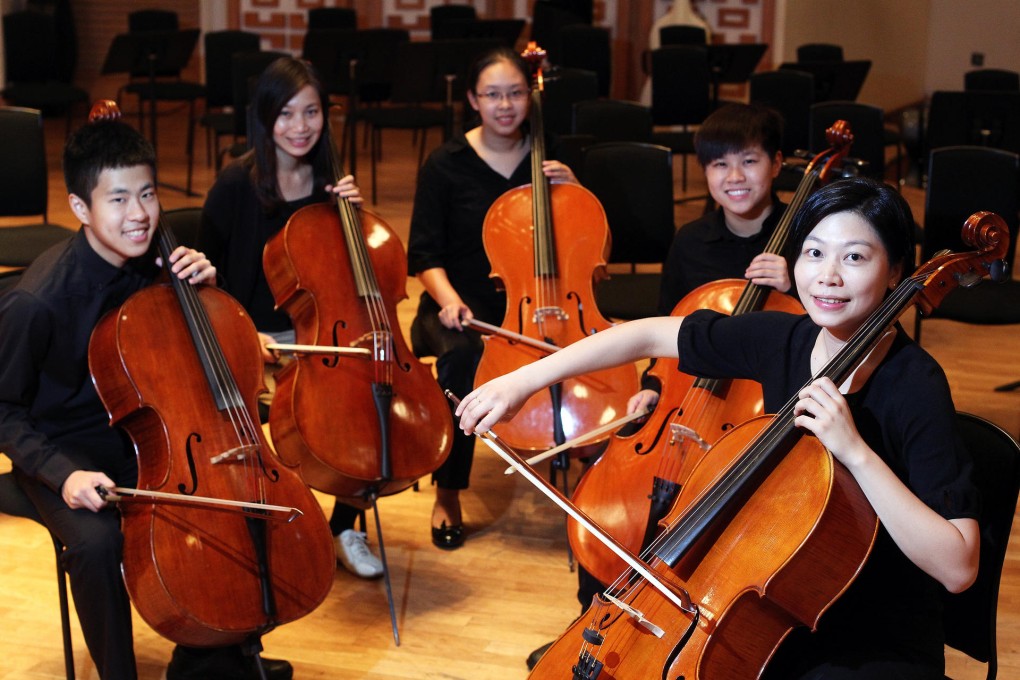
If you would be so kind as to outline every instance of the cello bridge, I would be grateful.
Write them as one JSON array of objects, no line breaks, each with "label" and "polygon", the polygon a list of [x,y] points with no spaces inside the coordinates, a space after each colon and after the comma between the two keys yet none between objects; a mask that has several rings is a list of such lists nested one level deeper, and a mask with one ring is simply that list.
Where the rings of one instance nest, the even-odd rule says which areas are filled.
[{"label": "cello bridge", "polygon": [[211,457],[210,461],[213,465],[229,461],[236,462],[242,462],[251,455],[257,454],[258,447],[254,445],[241,445],[227,450],[215,456]]},{"label": "cello bridge", "polygon": [[690,440],[699,446],[702,450],[707,452],[710,446],[696,431],[689,427],[676,423],[670,425],[671,436],[670,445],[674,446],[686,439]]},{"label": "cello bridge", "polygon": [[537,324],[540,323],[547,318],[552,318],[556,320],[563,321],[569,320],[569,313],[568,315],[562,307],[540,307],[535,310],[533,317],[533,322]]},{"label": "cello bridge", "polygon": [[603,592],[602,596],[629,616],[640,626],[661,640],[665,635],[665,631],[660,627],[645,618],[644,614],[640,611],[606,592]]},{"label": "cello bridge", "polygon": [[391,331],[380,330],[367,332],[351,343],[351,347],[370,347],[374,361],[390,361],[392,358],[391,354],[392,348],[392,335]]}]

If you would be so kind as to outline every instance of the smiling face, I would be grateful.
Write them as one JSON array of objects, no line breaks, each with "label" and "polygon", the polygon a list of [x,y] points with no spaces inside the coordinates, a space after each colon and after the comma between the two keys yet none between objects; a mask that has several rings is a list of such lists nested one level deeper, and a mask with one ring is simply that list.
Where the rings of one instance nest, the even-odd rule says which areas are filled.
[{"label": "smiling face", "polygon": [[740,220],[757,220],[771,205],[771,190],[773,181],[780,171],[782,160],[780,152],[771,157],[759,143],[739,151],[727,153],[709,162],[704,169],[710,194],[723,209],[730,224]]},{"label": "smiling face", "polygon": [[501,59],[492,63],[480,73],[475,89],[468,92],[468,100],[473,109],[479,112],[484,129],[501,136],[517,136],[521,125],[528,116],[530,91],[525,75],[511,62]]},{"label": "smiling face", "polygon": [[901,276],[901,265],[890,265],[888,252],[876,230],[857,213],[840,212],[829,215],[818,222],[805,239],[794,267],[794,276],[800,298],[813,321],[829,331],[835,338],[845,341],[856,331],[876,307],[881,304],[888,290],[896,286]]},{"label": "smiling face", "polygon": [[305,157],[318,141],[322,133],[324,124],[324,116],[318,93],[311,85],[306,85],[293,96],[282,108],[273,125],[273,141],[276,146],[278,161],[282,163]]},{"label": "smiling face", "polygon": [[122,267],[127,260],[146,254],[158,223],[160,208],[152,171],[149,165],[137,165],[123,168],[104,169],[100,173],[89,204],[77,195],[71,194],[68,199],[72,210],[85,227],[85,235],[90,245],[103,259],[117,267]]}]

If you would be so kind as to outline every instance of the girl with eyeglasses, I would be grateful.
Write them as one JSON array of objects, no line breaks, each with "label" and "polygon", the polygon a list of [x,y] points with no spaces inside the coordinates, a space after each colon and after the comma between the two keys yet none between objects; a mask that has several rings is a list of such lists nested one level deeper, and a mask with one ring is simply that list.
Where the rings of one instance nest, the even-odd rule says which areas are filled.
[{"label": "girl with eyeglasses", "polygon": [[[479,334],[462,326],[462,320],[473,318],[500,325],[507,301],[489,277],[491,267],[482,244],[482,225],[490,205],[506,191],[531,182],[530,140],[526,123],[529,112],[529,69],[520,56],[505,47],[484,54],[474,65],[467,80],[467,102],[478,115],[478,125],[452,138],[430,155],[419,173],[410,228],[408,249],[409,275],[416,275],[425,287],[412,328],[412,342],[418,356],[436,355],[439,384],[459,395],[471,390],[483,347]],[[456,549],[465,539],[459,492],[468,487],[475,440],[457,430],[449,459],[432,475],[437,493],[432,515],[432,542],[441,549]],[[543,171],[551,181],[577,182],[572,170],[555,160],[544,162]]]}]

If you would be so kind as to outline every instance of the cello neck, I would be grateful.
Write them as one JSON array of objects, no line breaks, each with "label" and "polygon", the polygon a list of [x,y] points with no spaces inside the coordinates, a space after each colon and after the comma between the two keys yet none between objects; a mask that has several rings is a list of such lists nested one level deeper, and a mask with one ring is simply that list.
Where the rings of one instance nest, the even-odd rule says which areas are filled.
[{"label": "cello neck", "polygon": [[[348,247],[348,254],[358,296],[370,302],[381,301],[382,297],[377,279],[369,256],[357,210],[349,199],[335,195],[341,227]],[[333,183],[340,182],[344,175],[337,150],[332,143],[333,135],[330,139],[330,155]]]},{"label": "cello neck", "polygon": [[544,82],[541,65],[546,53],[532,41],[522,55],[532,68],[533,85],[531,95],[529,120],[530,124],[531,170],[533,205],[532,203],[534,234],[534,268],[536,277],[553,278],[557,276],[557,265],[555,243],[553,228],[549,182],[543,172],[543,163],[546,157],[544,126],[542,111],[542,93]]},{"label": "cello neck", "polygon": [[218,409],[222,411],[246,408],[239,388],[230,369],[205,308],[199,298],[198,289],[187,281],[178,278],[171,270],[169,256],[178,246],[173,233],[161,214],[157,232],[158,250],[169,276],[171,286],[177,299],[204,372],[205,377]]}]

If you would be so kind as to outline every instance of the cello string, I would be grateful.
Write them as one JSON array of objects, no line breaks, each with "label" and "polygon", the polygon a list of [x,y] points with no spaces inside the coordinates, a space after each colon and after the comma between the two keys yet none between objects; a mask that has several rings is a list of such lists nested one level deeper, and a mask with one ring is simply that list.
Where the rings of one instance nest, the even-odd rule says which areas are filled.
[{"label": "cello string", "polygon": [[[354,275],[362,283],[359,287],[363,292],[365,305],[372,328],[373,358],[373,369],[376,383],[391,385],[393,380],[391,358],[393,353],[392,328],[382,298],[377,278],[368,253],[360,220],[356,207],[346,198],[337,197],[337,201],[341,224],[345,235]],[[331,145],[330,156],[335,182],[343,176],[341,164],[335,146]]]},{"label": "cello string", "polygon": [[[849,143],[838,144],[834,130],[838,124],[829,129],[830,148],[814,156],[806,168],[804,176],[797,186],[795,194],[766,245],[764,252],[781,255],[789,238],[793,218],[820,181],[829,174],[832,166],[849,151]],[[731,315],[735,316],[762,308],[771,291],[769,287],[748,283],[743,290]],[[701,411],[707,404],[715,403],[719,404],[717,400],[710,399],[711,391],[715,389],[719,381],[705,381],[704,388],[710,391],[702,393],[706,396],[704,401],[698,400],[692,405],[688,404],[686,396],[680,410],[689,417],[688,422],[696,422],[706,417]],[[680,461],[673,457],[664,457],[660,469],[662,478],[677,481],[674,476],[679,472],[676,466],[682,465]],[[692,389],[699,389],[701,381],[696,381]],[[816,169],[824,160],[824,165],[821,170]],[[679,413],[673,418],[679,418]],[[667,438],[667,445],[671,440]]]},{"label": "cello string", "polygon": [[[770,454],[772,450],[793,428],[794,408],[800,399],[795,393],[774,418],[773,423],[760,433],[706,494],[704,501],[692,507],[690,511],[678,519],[676,529],[663,534],[664,544],[673,544],[685,538],[691,529],[691,525],[700,523],[710,512],[714,512],[727,494],[731,491]],[[866,351],[882,331],[886,329],[913,298],[916,293],[916,277],[911,277],[898,286],[882,305],[873,313],[835,356],[809,382],[823,376],[828,377],[838,384],[852,366],[861,360]],[[680,538],[675,538],[678,531]]]},{"label": "cello string", "polygon": [[[200,360],[211,368],[213,374],[209,386],[224,406],[232,427],[240,450],[244,453],[246,444],[250,447],[259,441],[250,415],[245,408],[239,389],[223,354],[208,315],[200,299],[196,288],[174,276],[170,270],[169,256],[177,246],[172,233],[161,216],[159,230],[162,253],[174,289],[177,293],[185,319],[194,330],[195,336],[194,341]],[[242,459],[250,497],[265,502],[264,489],[259,488],[259,478],[254,469],[254,462],[245,454]]]},{"label": "cello string", "polygon": [[[700,500],[694,502],[689,510],[672,522],[666,530],[661,533],[640,556],[650,564],[654,563],[646,558],[651,553],[657,561],[659,548],[676,542],[677,533],[684,538],[694,520],[700,521],[709,511],[714,511],[722,501],[728,497],[728,492],[737,483],[743,480],[751,469],[765,456],[769,455],[782,438],[793,428],[794,407],[799,399],[795,395],[774,418],[773,423],[752,440],[723,474],[720,480],[705,492]],[[896,288],[879,310],[872,314],[858,332],[854,334],[844,347],[821,369],[815,378],[824,375],[837,380],[860,360],[879,334],[889,327],[916,294],[915,284],[920,277],[913,276]],[[610,587],[616,589],[626,582],[630,586],[641,579],[631,571],[625,571]]]}]

